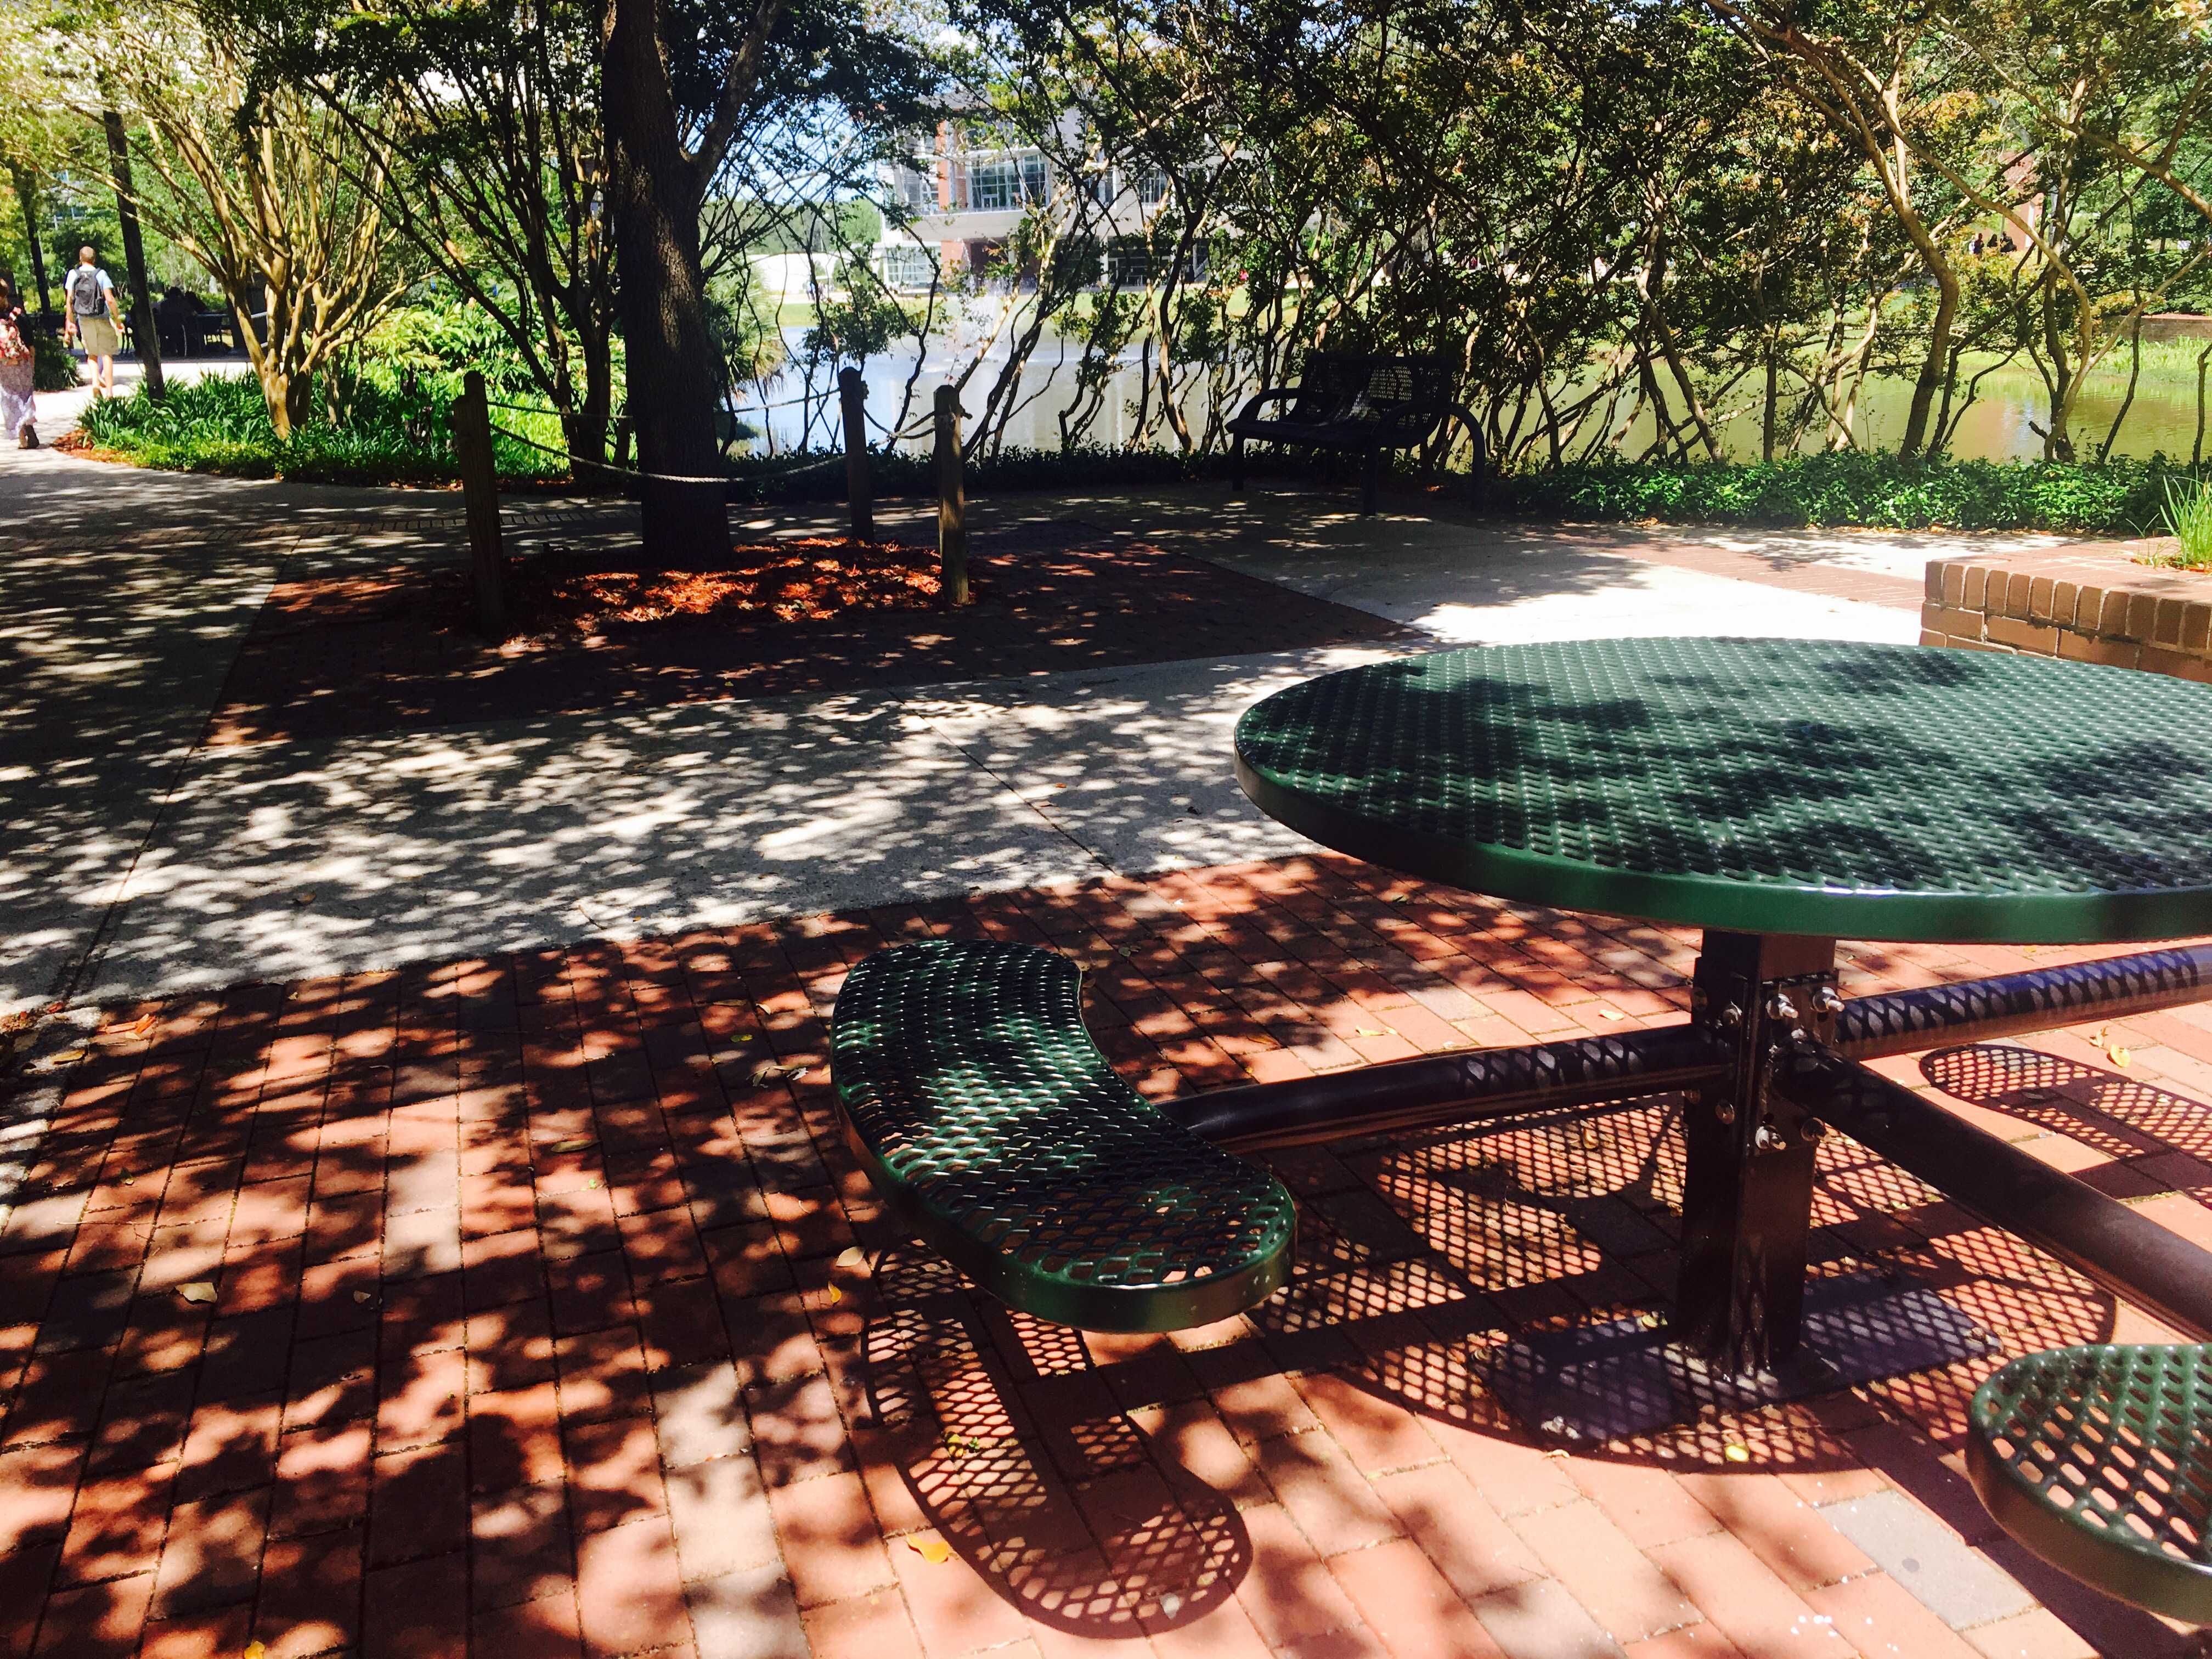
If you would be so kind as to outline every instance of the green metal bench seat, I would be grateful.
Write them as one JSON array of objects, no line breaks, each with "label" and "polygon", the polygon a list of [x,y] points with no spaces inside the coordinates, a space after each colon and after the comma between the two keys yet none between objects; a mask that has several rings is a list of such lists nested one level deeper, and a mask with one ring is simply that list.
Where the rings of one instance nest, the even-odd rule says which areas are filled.
[{"label": "green metal bench seat", "polygon": [[2078,1346],[2032,1354],[2005,1364],[1977,1391],[1971,1406],[1966,1454],[1969,1479],[1994,1519],[2020,1543],[2071,1577],[2140,1607],[2199,1624],[2212,1624],[2212,1542],[2206,1537],[2212,1486],[2212,1346]]},{"label": "green metal bench seat", "polygon": [[1287,1279],[1295,1232],[1291,1195],[1272,1175],[1194,1136],[1121,1080],[1097,1050],[1081,1020],[1079,968],[1061,956],[1029,945],[989,941],[926,941],[874,953],[850,971],[832,1014],[832,1072],[854,1149],[896,1220],[1006,1304],[1059,1325],[1128,1334],[1187,1328],[1226,1317],[1267,1298]]}]

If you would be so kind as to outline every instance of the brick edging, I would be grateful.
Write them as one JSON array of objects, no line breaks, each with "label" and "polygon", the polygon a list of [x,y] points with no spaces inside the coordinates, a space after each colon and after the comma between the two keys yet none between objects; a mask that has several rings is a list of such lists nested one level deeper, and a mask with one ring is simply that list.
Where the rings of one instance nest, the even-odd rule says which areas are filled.
[{"label": "brick edging", "polygon": [[2184,599],[2123,582],[2102,586],[2009,569],[2001,565],[1954,559],[1929,562],[1922,615],[1921,644],[2041,655],[2138,669],[2212,684],[2212,599]]}]

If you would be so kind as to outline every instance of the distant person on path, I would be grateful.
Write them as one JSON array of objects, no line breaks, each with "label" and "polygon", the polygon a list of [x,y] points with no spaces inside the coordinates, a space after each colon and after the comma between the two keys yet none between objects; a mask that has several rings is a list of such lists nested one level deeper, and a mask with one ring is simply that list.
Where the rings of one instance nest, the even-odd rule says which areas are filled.
[{"label": "distant person on path", "polygon": [[40,447],[35,423],[35,353],[27,313],[6,279],[0,277],[0,443],[12,435],[19,447],[28,449]]},{"label": "distant person on path", "polygon": [[67,278],[64,334],[79,340],[94,368],[94,397],[108,396],[113,392],[113,360],[122,343],[115,318],[118,297],[109,275],[98,265],[96,251],[88,245],[80,249],[79,263]]}]

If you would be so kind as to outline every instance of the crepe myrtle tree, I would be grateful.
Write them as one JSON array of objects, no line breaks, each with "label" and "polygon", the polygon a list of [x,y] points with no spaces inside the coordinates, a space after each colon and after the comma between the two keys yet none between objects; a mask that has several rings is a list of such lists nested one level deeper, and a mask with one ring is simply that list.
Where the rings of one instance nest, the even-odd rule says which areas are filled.
[{"label": "crepe myrtle tree", "polygon": [[718,0],[605,0],[601,53],[601,94],[632,420],[641,472],[642,527],[647,556],[672,565],[724,557],[729,551],[718,416],[721,380],[702,256],[702,219],[711,194],[744,188],[730,173],[778,124],[802,124],[831,106],[856,128],[890,135],[923,118],[936,68],[918,35],[863,0],[758,0],[732,8]]}]

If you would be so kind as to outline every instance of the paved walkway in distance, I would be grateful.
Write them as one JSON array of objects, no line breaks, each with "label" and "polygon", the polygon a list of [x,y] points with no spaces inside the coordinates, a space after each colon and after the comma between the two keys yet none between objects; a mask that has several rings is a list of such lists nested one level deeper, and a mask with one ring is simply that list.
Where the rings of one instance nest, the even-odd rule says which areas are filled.
[{"label": "paved walkway in distance", "polygon": [[[13,451],[0,456],[0,532],[15,552],[0,575],[1,701],[22,713],[0,737],[0,830],[22,854],[0,878],[0,902],[27,920],[0,950],[0,1013],[70,990],[97,999],[399,965],[404,962],[1073,878],[1269,855],[1299,845],[1243,802],[1224,766],[1226,731],[1243,706],[1289,679],[1370,657],[1371,650],[1306,650],[887,690],[602,711],[354,737],[210,748],[203,733],[253,620],[276,580],[460,557],[459,501],[447,492],[346,490],[177,477]],[[1261,495],[1233,505],[1218,488],[1138,497],[1012,498],[977,504],[978,529],[1072,519],[1410,628],[1418,644],[1697,631],[1913,641],[1925,557],[1985,539],[1553,529],[1399,511],[1363,520],[1334,495]],[[633,512],[510,498],[507,511],[517,541],[623,539]],[[835,515],[794,513],[755,521],[769,532],[832,528]],[[890,505],[886,533],[927,534],[918,514]],[[1889,602],[1821,591],[1845,580]]]},{"label": "paved walkway in distance", "polygon": [[[1510,1418],[1479,1380],[1498,1346],[1553,1322],[1658,1312],[1671,1292],[1675,1206],[1668,1106],[1377,1141],[1280,1161],[1303,1207],[1297,1279],[1254,1316],[1168,1339],[1076,1338],[975,1299],[890,1235],[842,1143],[824,1068],[824,1020],[848,963],[884,941],[931,932],[1030,939],[1084,963],[1093,1028],[1122,1073],[1151,1094],[1680,1018],[1692,940],[1664,931],[1486,903],[1323,856],[1246,807],[1226,769],[1228,726],[1254,696],[1340,661],[1444,641],[1685,631],[1914,639],[1922,559],[1962,539],[1571,529],[1458,522],[1447,508],[1357,518],[1334,496],[1174,493],[979,503],[979,523],[1076,517],[1417,631],[1394,643],[209,749],[203,738],[242,641],[277,579],[459,556],[455,498],[170,477],[0,453],[0,833],[9,851],[0,1009],[70,991],[84,1024],[0,1118],[0,1179],[20,1182],[0,1226],[0,1655],[527,1656],[609,1659],[1064,1653],[1709,1659],[2178,1656],[2177,1635],[2047,1571],[1998,1537],[1958,1473],[1960,1411],[1989,1360],[1563,1456]],[[2194,1238],[2212,1241],[2212,1019],[2196,1009],[1884,1068]],[[2151,1322],[1832,1136],[1822,1152],[1823,1270],[1910,1273],[2018,1352],[2065,1341],[2161,1335]],[[2060,960],[2063,953],[1850,946],[1852,993]],[[629,511],[509,501],[517,536],[621,538]]]}]

